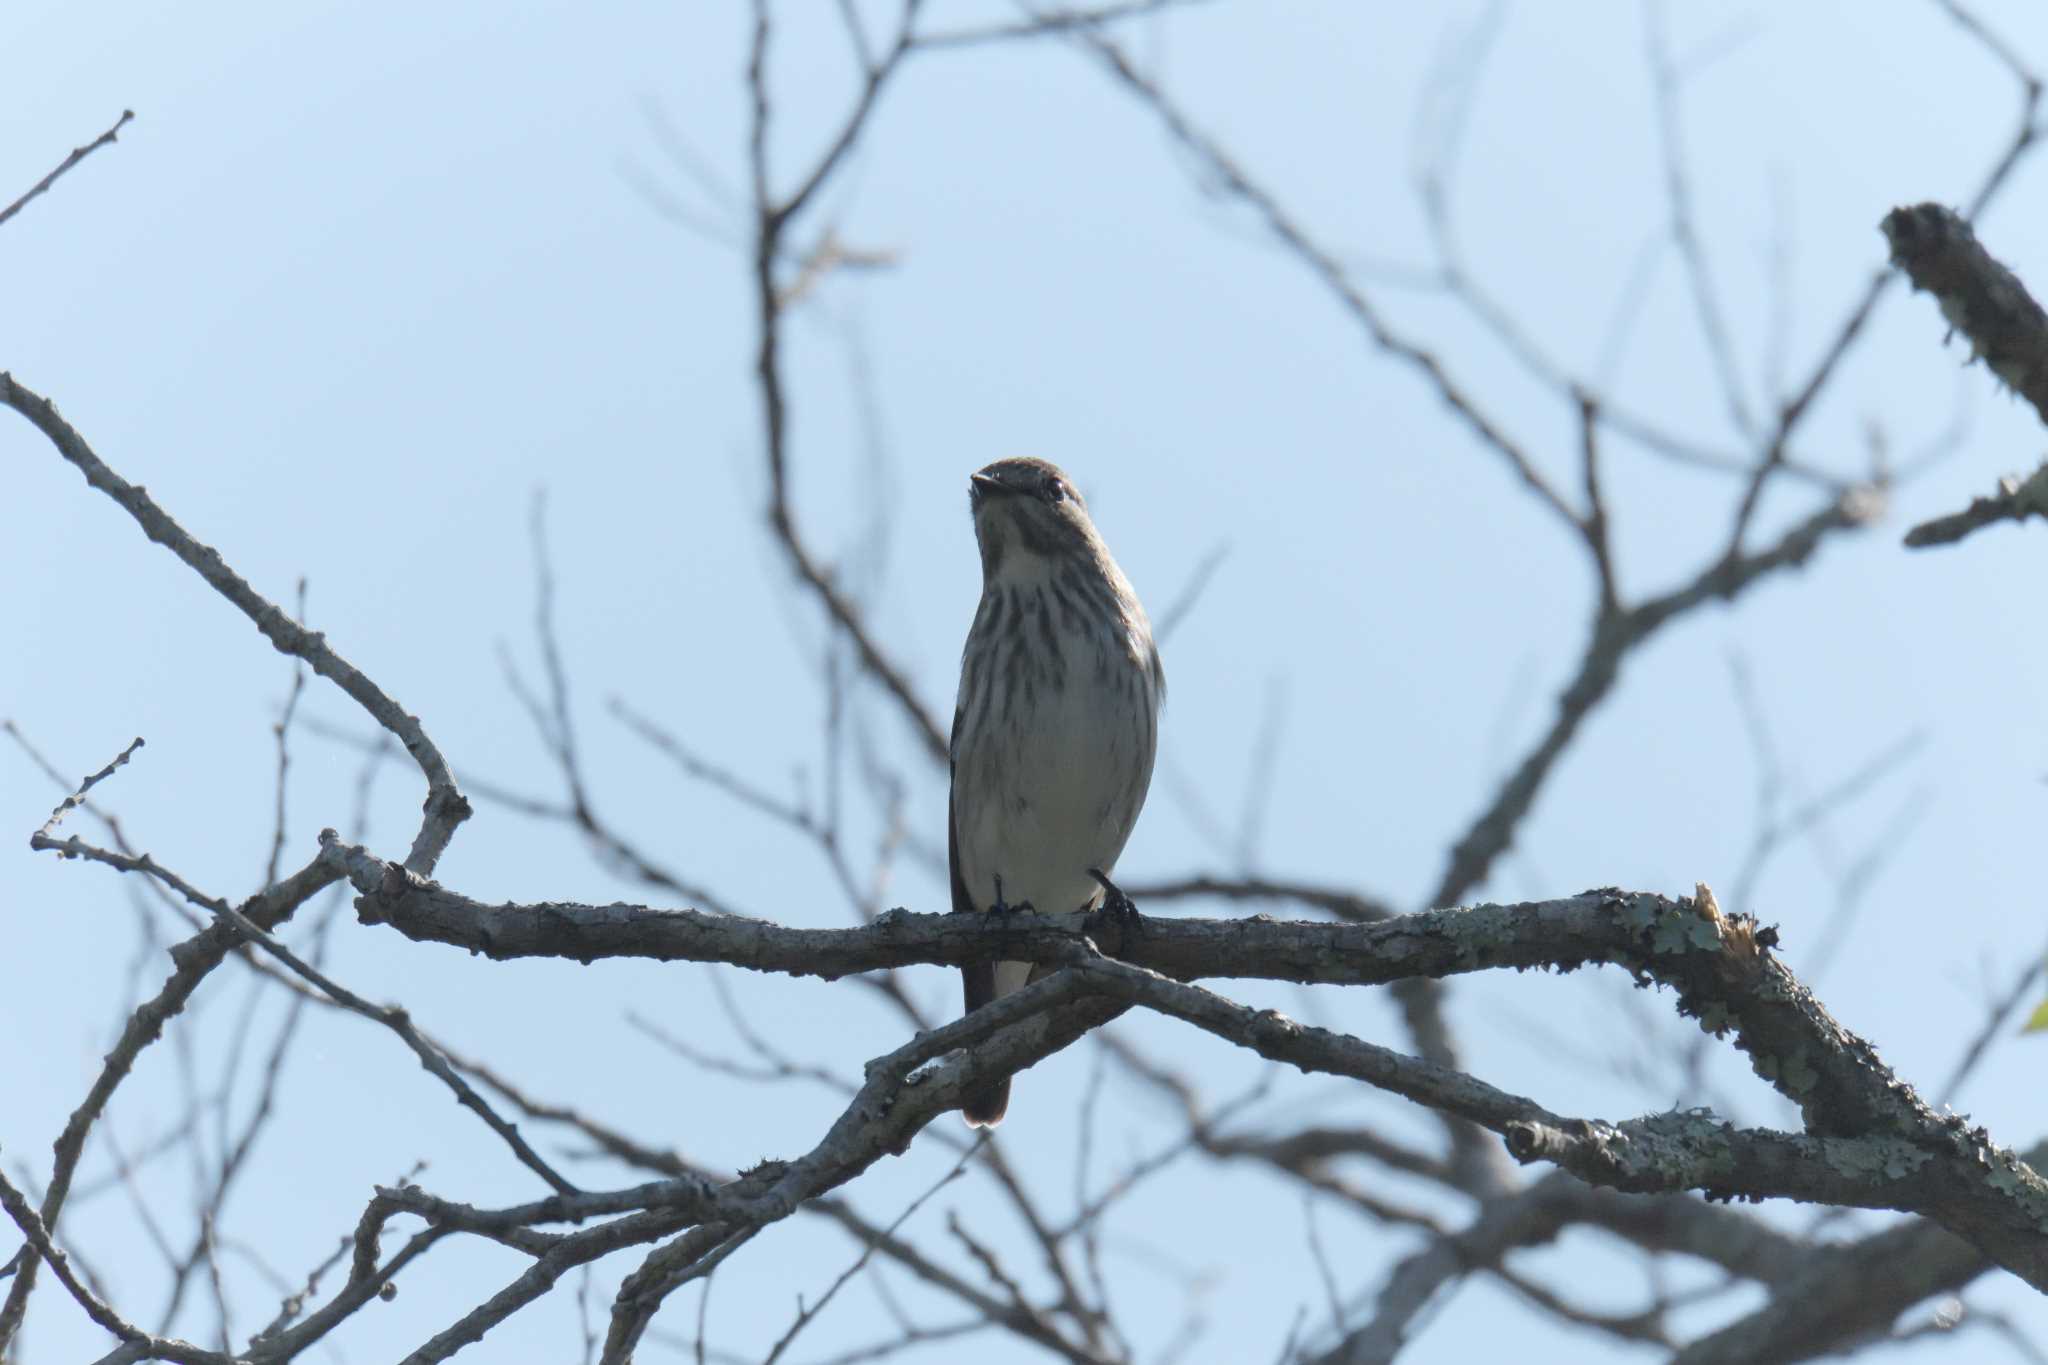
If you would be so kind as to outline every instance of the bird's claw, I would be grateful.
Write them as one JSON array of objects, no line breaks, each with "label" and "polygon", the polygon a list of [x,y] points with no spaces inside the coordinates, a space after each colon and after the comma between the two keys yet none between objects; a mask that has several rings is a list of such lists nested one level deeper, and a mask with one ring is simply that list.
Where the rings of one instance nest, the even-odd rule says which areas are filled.
[{"label": "bird's claw", "polygon": [[1087,873],[1104,889],[1104,899],[1096,913],[1113,923],[1122,934],[1128,937],[1141,937],[1144,932],[1143,918],[1131,898],[1111,881],[1100,869],[1090,868]]}]

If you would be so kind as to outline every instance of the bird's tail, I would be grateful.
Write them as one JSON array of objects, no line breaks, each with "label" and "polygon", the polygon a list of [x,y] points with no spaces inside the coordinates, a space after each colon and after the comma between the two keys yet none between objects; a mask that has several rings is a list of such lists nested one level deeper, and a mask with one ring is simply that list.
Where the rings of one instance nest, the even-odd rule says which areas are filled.
[{"label": "bird's tail", "polygon": [[962,1114],[969,1127],[991,1128],[999,1124],[1005,1116],[1010,1097],[1011,1081],[1008,1076],[997,1083],[969,1097],[962,1107]]}]

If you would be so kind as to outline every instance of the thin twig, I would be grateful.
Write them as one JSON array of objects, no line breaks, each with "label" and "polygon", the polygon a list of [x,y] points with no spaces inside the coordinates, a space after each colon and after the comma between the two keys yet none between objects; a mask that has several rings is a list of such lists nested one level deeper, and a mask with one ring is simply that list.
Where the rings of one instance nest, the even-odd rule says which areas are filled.
[{"label": "thin twig", "polygon": [[46,436],[62,456],[81,472],[89,484],[123,507],[152,541],[162,544],[247,617],[278,651],[302,659],[318,674],[336,684],[407,749],[429,785],[423,822],[405,864],[421,876],[430,874],[457,827],[471,812],[447,765],[419,721],[363,673],[335,652],[320,633],[309,631],[252,588],[213,548],[196,540],[156,504],[142,488],[128,482],[99,459],[75,429],[59,415],[53,404],[0,370],[0,404],[14,409]]},{"label": "thin twig", "polygon": [[75,149],[56,167],[17,199],[0,211],[0,225],[19,213],[30,201],[48,191],[58,179],[97,149],[116,141],[119,133],[135,116],[131,110],[124,110],[115,123],[91,142]]}]

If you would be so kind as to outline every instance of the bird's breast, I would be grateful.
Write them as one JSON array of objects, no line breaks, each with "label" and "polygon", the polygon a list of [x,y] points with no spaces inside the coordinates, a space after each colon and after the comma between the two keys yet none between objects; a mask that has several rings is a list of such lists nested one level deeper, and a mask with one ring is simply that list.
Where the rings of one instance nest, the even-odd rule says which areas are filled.
[{"label": "bird's breast", "polygon": [[1154,761],[1157,699],[1140,649],[1122,620],[1084,621],[1049,595],[1041,601],[1016,601],[991,616],[994,628],[979,646],[971,639],[963,676],[960,729],[955,741],[954,802],[964,883],[977,904],[993,904],[998,875],[1004,900],[1056,914],[1092,905],[1101,893],[1087,869],[1112,870],[1141,809]]}]

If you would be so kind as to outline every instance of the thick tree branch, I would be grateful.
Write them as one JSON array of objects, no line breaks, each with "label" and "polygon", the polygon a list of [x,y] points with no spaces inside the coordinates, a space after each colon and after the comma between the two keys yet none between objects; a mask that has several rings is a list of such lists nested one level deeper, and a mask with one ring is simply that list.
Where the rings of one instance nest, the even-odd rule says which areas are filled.
[{"label": "thick tree branch", "polygon": [[737,916],[619,904],[483,905],[329,835],[323,837],[322,859],[349,875],[360,920],[390,925],[413,939],[448,943],[495,958],[556,957],[588,962],[613,956],[715,962],[763,971],[830,978],[909,964],[959,965],[992,955],[1054,963],[1066,960],[1083,931],[1128,962],[1175,979],[1251,978],[1332,984],[1384,984],[1501,968],[1570,968],[1611,961],[1679,991],[1681,1009],[1718,1034],[1733,1026],[1760,1073],[1803,1106],[1809,1125],[1830,1133],[1859,1132],[1898,1113],[1886,1087],[1894,1083],[1869,1046],[1838,1026],[1767,949],[1775,937],[1743,916],[1723,916],[1708,893],[1689,901],[1606,889],[1552,901],[1434,911],[1364,923],[1198,919],[1148,920],[1143,933],[1129,938],[1083,916],[1021,915],[993,924],[980,917],[889,912],[867,926],[831,929],[792,928]]},{"label": "thick tree branch", "polygon": [[[1939,204],[1924,203],[1892,210],[1879,225],[1889,245],[1892,263],[1907,275],[1916,289],[1933,295],[1946,322],[1969,340],[1972,360],[1982,359],[1998,380],[2023,399],[2048,423],[2048,315],[2015,274],[1986,251],[1965,218]],[[1929,520],[1908,530],[1903,542],[1913,549],[1953,543],[1990,524],[2048,515],[2048,464],[2023,481],[2012,477],[2003,478],[1995,495],[1975,498],[1964,510]]]},{"label": "thick tree branch", "polygon": [[1982,359],[2000,381],[2034,407],[2044,423],[2048,423],[2048,316],[2017,276],[1984,249],[1967,220],[1943,205],[1925,203],[1891,210],[1880,226],[1890,248],[1890,261],[1907,275],[1916,290],[1932,294],[1945,320],[1971,342],[1971,359]]},{"label": "thick tree branch", "polygon": [[[1267,1057],[1310,1071],[1353,1076],[1504,1134],[1517,1158],[1553,1161],[1590,1183],[1641,1194],[1696,1189],[1713,1198],[1791,1198],[1805,1202],[1920,1212],[1960,1235],[2037,1288],[2048,1287],[2048,1185],[2028,1164],[1955,1116],[1936,1116],[1874,1059],[1819,1059],[1828,1075],[1809,1071],[1806,1056],[1760,1057],[1738,1024],[1738,1041],[1761,1073],[1794,1098],[1863,1075],[1869,1083],[1860,1099],[1876,1111],[1859,1136],[1825,1137],[1831,1116],[1805,1100],[1810,1133],[1803,1135],[1736,1129],[1702,1113],[1660,1115],[1619,1124],[1542,1118],[1540,1106],[1427,1062],[1224,1000],[1208,992],[1106,958],[1072,962],[1070,971],[1094,978],[1126,1001],[1178,1017]],[[1868,1054],[1868,1045],[1844,1033],[1850,1051]],[[1731,944],[1730,959],[1745,955]]]},{"label": "thick tree branch", "polygon": [[[1743,916],[1723,915],[1706,889],[1689,902],[1615,890],[1515,906],[1485,905],[1364,923],[1172,920],[1151,922],[1140,936],[1111,945],[1129,961],[1103,959],[1075,940],[1085,917],[1023,917],[1013,924],[897,911],[854,929],[795,929],[735,917],[617,905],[481,906],[332,838],[321,855],[350,870],[362,918],[495,956],[686,958],[824,978],[918,962],[955,965],[994,953],[1068,967],[1049,980],[1177,1017],[1275,1061],[1362,1080],[1508,1136],[1517,1156],[1554,1161],[1619,1189],[1702,1189],[1921,1211],[1970,1236],[2010,1268],[2048,1284],[2048,1263],[2023,1252],[2037,1216],[2048,1226],[2048,1193],[2029,1169],[1954,1118],[1935,1115],[1862,1039],[1840,1026],[1768,950],[1776,936]],[[1793,1147],[1771,1146],[1788,1135],[1738,1135],[1749,1145],[1725,1152],[1710,1142],[1652,1144],[1660,1129],[1585,1128],[1449,1068],[1236,1004],[1180,980],[1225,976],[1369,985],[1505,967],[1569,968],[1610,961],[1677,991],[1679,1009],[1716,1034],[1730,1033],[1758,1074],[1801,1107],[1809,1134]],[[1601,1134],[1623,1134],[1630,1165]]]},{"label": "thick tree branch", "polygon": [[[1018,914],[1007,920],[892,910],[866,926],[795,928],[745,916],[617,903],[600,906],[563,902],[485,904],[410,872],[328,832],[323,835],[321,861],[353,882],[359,919],[388,925],[416,941],[446,943],[494,958],[551,957],[587,962],[616,957],[725,963],[755,970],[827,978],[914,964],[961,965],[999,948],[1005,956],[1056,963],[1084,930],[1124,959],[1177,978],[1242,977],[1337,984],[1385,984],[1416,976],[1442,976],[1498,967],[1576,966],[1635,951],[1635,935],[1661,934],[1644,960],[1694,944],[1683,925],[1700,918],[1691,901],[1604,889],[1549,901],[1443,910],[1352,923],[1271,919],[1147,918],[1141,933],[1122,938],[1114,924],[1079,915]],[[1719,942],[1710,928],[1698,942]]]}]

